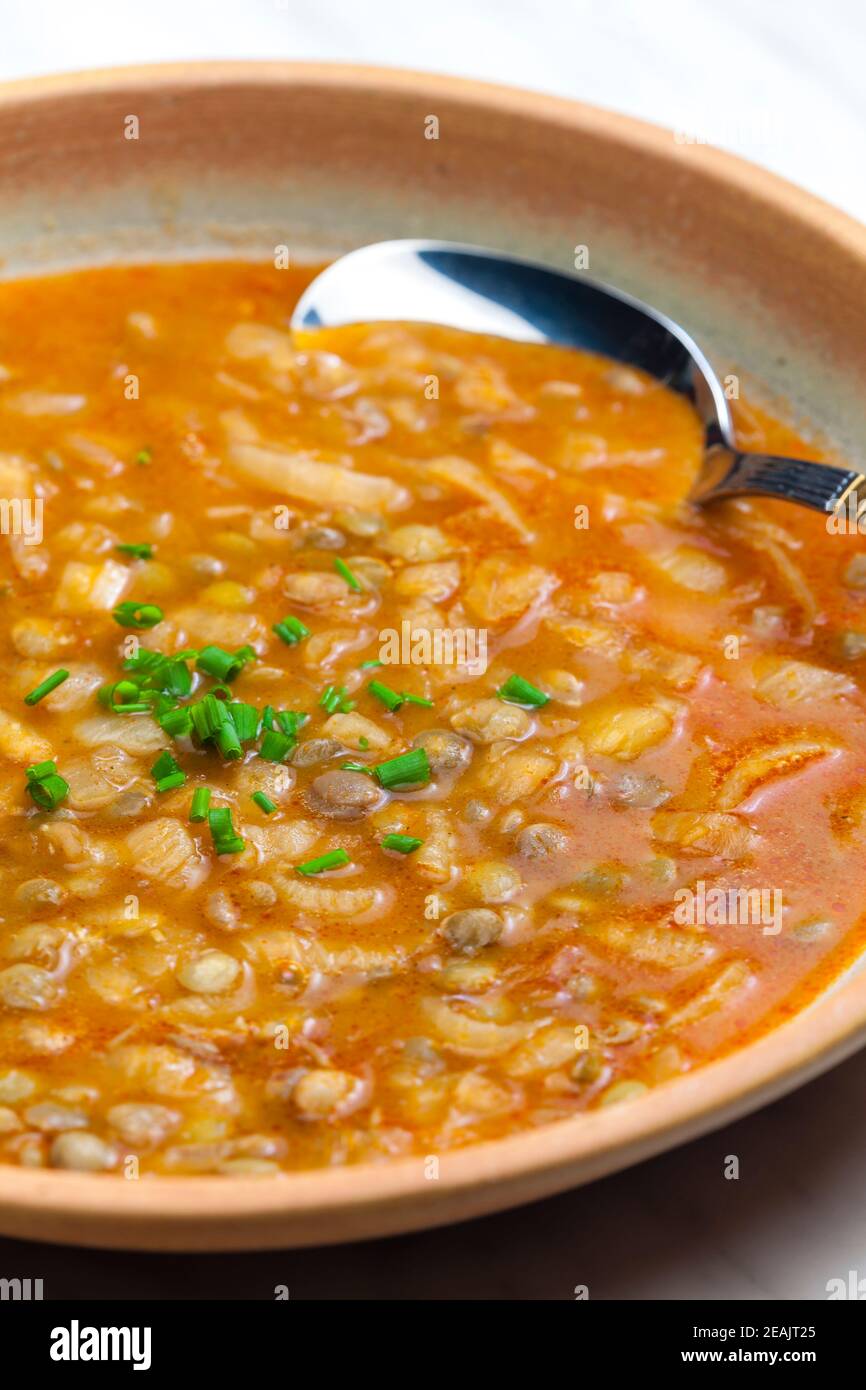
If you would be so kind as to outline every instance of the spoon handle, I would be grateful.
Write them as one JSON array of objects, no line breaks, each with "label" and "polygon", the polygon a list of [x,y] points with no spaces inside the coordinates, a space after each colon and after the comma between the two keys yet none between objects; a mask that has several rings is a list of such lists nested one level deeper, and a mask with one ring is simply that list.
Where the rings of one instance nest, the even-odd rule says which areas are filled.
[{"label": "spoon handle", "polygon": [[844,470],[830,465],[769,455],[742,453],[716,445],[707,452],[706,464],[691,493],[691,500],[702,504],[718,499],[749,494],[779,498],[828,513],[847,511],[855,518],[861,497],[866,503],[866,475],[855,470]]}]

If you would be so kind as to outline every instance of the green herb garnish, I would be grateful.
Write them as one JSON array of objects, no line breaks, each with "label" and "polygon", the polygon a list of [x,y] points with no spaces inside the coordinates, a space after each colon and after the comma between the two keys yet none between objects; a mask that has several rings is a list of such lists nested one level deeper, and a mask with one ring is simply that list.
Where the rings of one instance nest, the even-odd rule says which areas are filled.
[{"label": "green herb garnish", "polygon": [[68,670],[59,669],[38,685],[24,697],[25,704],[32,706],[36,704],[49,694],[65,681],[69,676]]},{"label": "green herb garnish", "polygon": [[243,647],[233,654],[215,645],[209,645],[199,651],[196,661],[197,669],[221,681],[231,682],[240,674],[247,662],[255,657],[255,651],[250,647]]},{"label": "green herb garnish", "polygon": [[374,680],[369,682],[367,688],[370,694],[376,698],[387,707],[389,711],[394,712],[404,703],[404,697],[381,682]]},{"label": "green herb garnish", "polygon": [[281,732],[275,729],[271,729],[266,731],[260,745],[259,756],[266,761],[276,762],[282,762],[295,745],[296,741],[294,737]]},{"label": "green herb garnish", "polygon": [[45,761],[38,764],[32,765],[26,769],[27,789],[35,803],[43,810],[53,810],[65,799],[69,792],[69,785],[57,772],[56,764],[52,761]]},{"label": "green herb garnish", "polygon": [[232,813],[230,808],[222,807],[208,811],[208,821],[211,835],[217,855],[239,853],[245,849],[245,842],[236,832],[232,823]]},{"label": "green herb garnish", "polygon": [[381,842],[383,848],[405,854],[411,853],[421,847],[424,841],[416,837],[393,833],[385,836]]},{"label": "green herb garnish", "polygon": [[345,562],[339,557],[335,557],[333,563],[336,570],[354,592],[362,592],[362,585]]},{"label": "green herb garnish", "polygon": [[330,684],[323,691],[317,703],[330,714],[337,712],[350,712],[355,706],[355,702],[348,699],[348,690],[343,686],[336,687]]},{"label": "green herb garnish", "polygon": [[152,558],[154,551],[154,547],[152,543],[118,543],[114,548],[121,553],[137,559],[148,559]]},{"label": "green herb garnish", "polygon": [[273,625],[272,631],[288,645],[293,645],[310,636],[310,630],[296,617],[290,615]]},{"label": "green herb garnish", "polygon": [[189,815],[189,822],[202,822],[207,818],[211,796],[211,789],[206,786],[196,788],[192,798]]},{"label": "green herb garnish", "polygon": [[496,692],[498,698],[506,702],[539,708],[549,702],[550,697],[519,675],[513,673]]},{"label": "green herb garnish", "polygon": [[431,771],[426,751],[422,748],[411,750],[394,758],[374,766],[373,771],[377,779],[384,788],[390,789],[428,783],[431,778]]},{"label": "green herb garnish", "polygon": [[164,750],[157,759],[150,769],[156,785],[157,792],[161,793],[178,788],[186,782],[186,775],[179,766],[172,755],[168,750]]},{"label": "green herb garnish", "polygon": [[131,601],[127,601],[118,605],[114,610],[112,616],[119,625],[139,630],[150,629],[163,620],[163,611],[158,605]]},{"label": "green herb garnish", "polygon": [[343,866],[351,862],[348,852],[343,847],[296,866],[296,871],[306,876],[318,874],[325,871]]}]

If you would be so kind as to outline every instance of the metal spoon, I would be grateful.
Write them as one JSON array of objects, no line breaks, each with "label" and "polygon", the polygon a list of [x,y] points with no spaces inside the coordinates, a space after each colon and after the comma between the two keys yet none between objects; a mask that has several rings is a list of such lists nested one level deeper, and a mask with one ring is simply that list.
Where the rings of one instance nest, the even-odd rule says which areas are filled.
[{"label": "metal spoon", "polygon": [[655,309],[606,285],[493,251],[453,243],[423,240],[397,240],[372,244],[343,256],[318,275],[298,301],[291,322],[293,332],[381,320],[430,323],[529,342],[549,342],[590,350],[644,370],[694,402],[704,425],[704,465],[690,496],[697,503],[744,494],[772,496],[827,512],[858,504],[857,490],[866,482],[866,474],[803,460],[741,452],[736,445],[732,421],[723,387],[700,348],[682,328]]}]

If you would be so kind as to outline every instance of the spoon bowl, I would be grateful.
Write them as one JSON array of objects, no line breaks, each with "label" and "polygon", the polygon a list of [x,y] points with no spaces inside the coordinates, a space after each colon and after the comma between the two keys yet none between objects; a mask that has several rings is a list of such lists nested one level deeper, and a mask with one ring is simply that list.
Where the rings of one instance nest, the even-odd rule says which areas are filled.
[{"label": "spoon bowl", "polygon": [[704,465],[690,495],[697,504],[745,494],[775,497],[829,513],[848,504],[866,482],[863,474],[815,462],[739,451],[725,389],[702,350],[678,324],[652,307],[605,284],[505,254],[458,243],[429,240],[396,240],[371,244],[342,256],[318,275],[298,301],[290,323],[294,333],[380,320],[429,323],[535,343],[553,343],[595,352],[640,369],[687,397],[697,409],[704,427]]}]

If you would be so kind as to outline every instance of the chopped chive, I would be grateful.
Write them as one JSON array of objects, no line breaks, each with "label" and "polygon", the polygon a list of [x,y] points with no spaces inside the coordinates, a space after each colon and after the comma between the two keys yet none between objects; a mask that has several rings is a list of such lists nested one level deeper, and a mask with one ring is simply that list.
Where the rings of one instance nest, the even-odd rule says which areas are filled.
[{"label": "chopped chive", "polygon": [[25,704],[32,706],[36,704],[60,685],[70,676],[68,670],[59,669],[37,686],[24,697]]},{"label": "chopped chive", "polygon": [[428,708],[433,708],[434,702],[430,699],[403,692],[401,697],[404,702]]},{"label": "chopped chive", "polygon": [[267,729],[281,728],[284,733],[295,735],[309,716],[304,712],[287,710],[281,711],[275,711],[273,705],[267,705],[263,711],[262,720],[263,726]]},{"label": "chopped chive", "polygon": [[198,702],[188,707],[193,729],[199,740],[205,742],[215,736],[227,717],[224,705],[209,692]]},{"label": "chopped chive", "polygon": [[65,799],[69,791],[69,784],[57,773],[56,764],[52,761],[45,761],[38,764],[32,765],[26,769],[27,789],[35,803],[43,810],[53,810]]},{"label": "chopped chive", "polygon": [[69,791],[69,785],[60,775],[51,775],[41,779],[34,779],[28,782],[28,790],[33,800],[42,810],[53,810],[65,799]]},{"label": "chopped chive", "polygon": [[151,775],[157,780],[179,769],[178,765],[172,754],[167,750],[163,750],[151,768]]},{"label": "chopped chive", "polygon": [[127,703],[140,697],[140,688],[137,682],[129,680],[120,680],[111,688],[110,701],[112,705]]},{"label": "chopped chive", "polygon": [[287,754],[295,745],[296,740],[292,736],[282,733],[277,730],[272,729],[266,731],[259,749],[259,756],[267,761],[276,762],[282,762]]},{"label": "chopped chive", "polygon": [[319,699],[319,705],[325,709],[329,713],[335,712],[339,706],[340,698],[335,687],[329,685],[323,691]]},{"label": "chopped chive", "polygon": [[158,794],[184,785],[187,777],[168,750],[164,750],[152,766],[150,770],[155,782]]},{"label": "chopped chive", "polygon": [[134,655],[124,659],[123,670],[130,670],[154,673],[164,664],[167,659],[163,654],[157,650],[141,647]]},{"label": "chopped chive", "polygon": [[114,548],[121,553],[137,559],[148,559],[152,558],[154,551],[154,547],[152,543],[118,543]]},{"label": "chopped chive", "polygon": [[163,620],[163,610],[158,605],[126,601],[115,608],[112,616],[119,625],[140,630],[151,628]]},{"label": "chopped chive", "polygon": [[318,703],[323,708],[330,714],[337,712],[348,712],[355,707],[354,702],[348,699],[348,692],[344,686],[337,687],[330,685],[323,690]]},{"label": "chopped chive", "polygon": [[425,841],[416,837],[393,833],[385,836],[381,842],[382,848],[396,851],[402,854],[408,854],[418,849]]},{"label": "chopped chive", "polygon": [[194,727],[190,709],[178,707],[157,716],[157,721],[164,732],[171,737],[176,738],[189,735]]},{"label": "chopped chive", "polygon": [[141,695],[141,701],[146,703],[154,718],[158,719],[163,715],[178,708],[178,702],[174,697],[159,691],[151,690],[142,690]]},{"label": "chopped chive", "polygon": [[221,681],[232,681],[238,676],[247,662],[256,655],[251,647],[245,647],[232,654],[215,645],[210,645],[201,649],[197,656],[196,665],[199,670]]},{"label": "chopped chive", "polygon": [[343,866],[351,862],[348,852],[344,849],[340,848],[313,859],[301,865],[296,865],[296,871],[306,876],[313,875],[335,868]]},{"label": "chopped chive", "polygon": [[360,736],[358,740],[359,750],[362,751],[367,751],[369,748],[369,739],[365,736]]},{"label": "chopped chive", "polygon": [[382,702],[392,712],[400,708],[405,698],[389,687],[376,680],[372,680],[368,684],[367,688],[370,694]]},{"label": "chopped chive", "polygon": [[156,781],[156,789],[157,793],[161,793],[178,788],[184,785],[186,781],[186,775],[180,768],[178,770]]},{"label": "chopped chive", "polygon": [[222,807],[208,811],[208,822],[215,850],[218,855],[243,852],[246,843],[236,832],[232,823],[232,813],[230,808]]},{"label": "chopped chive", "polygon": [[384,663],[378,659],[372,659],[362,662],[358,668],[360,670],[372,669],[383,666]]},{"label": "chopped chive", "polygon": [[140,465],[143,466],[149,465],[152,461],[152,452],[150,448],[144,447],[137,452],[135,456],[135,462]]},{"label": "chopped chive", "polygon": [[276,804],[262,791],[256,791],[251,796],[252,801],[261,808],[264,813],[269,815],[277,810]]},{"label": "chopped chive", "polygon": [[190,694],[192,689],[192,675],[185,661],[179,658],[173,658],[167,664],[164,674],[164,688],[174,696],[186,696]]},{"label": "chopped chive", "polygon": [[287,710],[278,712],[274,716],[274,720],[277,725],[285,733],[292,736],[296,736],[299,730],[306,721],[308,717],[305,712]]},{"label": "chopped chive", "polygon": [[272,631],[277,635],[288,645],[293,645],[310,636],[310,630],[296,617],[290,615],[273,625]]},{"label": "chopped chive", "polygon": [[219,751],[226,760],[235,760],[243,757],[243,749],[235,727],[231,719],[227,719],[215,733],[214,740]]},{"label": "chopped chive", "polygon": [[506,702],[535,707],[540,707],[549,702],[550,697],[519,675],[513,673],[496,692],[498,698]]},{"label": "chopped chive", "polygon": [[239,740],[243,743],[257,737],[259,730],[259,715],[257,707],[245,703],[232,701],[226,704],[226,708],[233,723]]},{"label": "chopped chive", "polygon": [[267,705],[264,709],[262,715],[262,725],[265,730],[281,729],[285,734],[295,737],[297,733],[308,717],[306,713],[297,711],[275,711],[272,705]]},{"label": "chopped chive", "polygon": [[145,702],[139,701],[134,702],[122,703],[113,705],[114,712],[121,714],[143,713],[151,711],[151,705]]},{"label": "chopped chive", "polygon": [[341,769],[364,773],[368,775],[373,775],[372,769],[362,763],[354,761],[348,761],[340,765]]},{"label": "chopped chive", "polygon": [[26,775],[29,780],[37,780],[57,773],[56,765],[54,761],[47,760],[40,763],[29,766],[26,770]]},{"label": "chopped chive", "polygon": [[387,789],[429,783],[431,776],[431,772],[426,752],[423,748],[411,750],[394,758],[377,765],[373,769],[375,775],[382,786]]},{"label": "chopped chive", "polygon": [[[175,696],[189,695],[192,687],[192,678],[183,656],[169,657],[158,651],[142,648],[136,655],[126,659],[123,664],[124,671],[131,672],[126,689],[136,686],[156,698],[156,693],[165,692]],[[100,691],[100,697],[106,704],[103,695]]]},{"label": "chopped chive", "polygon": [[335,557],[333,563],[336,570],[354,592],[362,592],[362,585],[345,562],[339,557]]},{"label": "chopped chive", "polygon": [[236,759],[242,756],[243,751],[238,733],[227,704],[214,696],[213,692],[209,692],[203,699],[188,708],[193,730],[202,744],[213,739],[223,757],[227,759]]},{"label": "chopped chive", "polygon": [[211,789],[206,786],[195,788],[190,807],[189,822],[203,822],[207,817],[211,795]]}]

